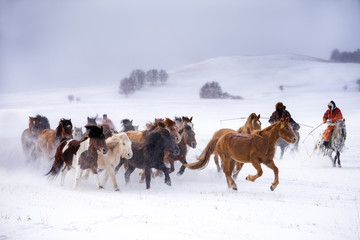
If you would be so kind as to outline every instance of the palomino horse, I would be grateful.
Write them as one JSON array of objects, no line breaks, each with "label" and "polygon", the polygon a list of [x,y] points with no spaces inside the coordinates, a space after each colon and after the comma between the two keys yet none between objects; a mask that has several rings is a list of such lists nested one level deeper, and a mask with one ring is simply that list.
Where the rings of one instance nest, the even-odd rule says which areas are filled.
[{"label": "palomino horse", "polygon": [[104,187],[109,177],[112,179],[113,185],[115,191],[119,191],[119,187],[118,187],[114,171],[115,167],[119,164],[120,158],[131,159],[133,155],[132,148],[131,149],[132,142],[125,133],[119,133],[114,135],[106,139],[106,145],[109,151],[105,154],[99,152],[98,155],[98,162],[97,160],[98,169],[107,169],[104,178],[103,185]]},{"label": "palomino horse", "polygon": [[128,167],[125,173],[125,180],[128,184],[130,177],[131,173],[137,168],[145,169],[146,189],[150,189],[151,168],[155,168],[164,172],[165,176],[165,184],[171,186],[171,181],[168,169],[163,162],[164,156],[165,151],[172,153],[170,154],[178,155],[180,151],[175,141],[174,137],[170,134],[168,130],[163,128],[159,128],[159,129],[151,132],[147,135],[144,142],[133,142],[132,145],[133,157],[128,160],[121,158],[119,165],[116,167],[115,172],[117,172],[121,165],[126,162],[128,163]]},{"label": "palomino horse", "polygon": [[37,152],[38,156],[44,156],[49,159],[51,159],[55,154],[56,149],[60,143],[60,141],[64,138],[72,138],[72,126],[71,119],[67,120],[68,119],[61,119],[58,126],[56,130],[48,129],[41,131],[37,141]]},{"label": "palomino horse", "polygon": [[[281,138],[290,143],[295,143],[297,140],[295,133],[293,131],[288,119],[282,119],[282,120],[262,130],[257,130],[250,134],[228,133],[220,137],[216,145],[215,150],[221,158],[224,166],[223,170],[226,176],[228,187],[237,190],[236,184],[231,175],[235,166],[235,162],[247,163],[251,163],[257,171],[257,175],[250,175],[245,179],[252,181],[254,181],[263,174],[261,163],[265,165],[274,171],[275,179],[270,188],[273,191],[279,183],[278,178],[278,170],[273,160],[275,152],[275,145],[278,139]],[[209,161],[210,155],[205,153],[206,157],[194,163],[186,165],[191,169],[200,169],[206,167]]]},{"label": "palomino horse", "polygon": [[[204,159],[210,157],[210,155],[214,153],[214,160],[217,167],[217,171],[220,172],[222,168],[220,167],[218,154],[215,150],[216,144],[221,136],[223,136],[228,133],[238,133],[249,134],[256,130],[260,130],[261,128],[260,115],[261,114],[257,115],[254,113],[252,113],[248,116],[247,120],[244,125],[237,130],[237,131],[232,129],[224,128],[219,130],[215,132],[212,138],[209,142],[206,147],[198,158],[199,161]],[[236,170],[233,176],[236,180],[238,174],[240,171],[243,165],[243,163],[237,162],[236,165]]]},{"label": "palomino horse", "polygon": [[[340,156],[340,152],[342,152],[345,144],[346,136],[346,132],[345,119],[342,119],[333,124],[335,127],[331,135],[330,141],[329,145],[325,146],[323,144],[323,138],[321,133],[320,138],[315,148],[315,149],[319,148],[323,153],[325,157],[325,155],[329,156],[332,162],[334,168],[335,166],[336,168],[336,161],[337,163],[339,168],[341,168]],[[335,151],[335,156],[333,157],[332,155]]]},{"label": "palomino horse", "polygon": [[34,158],[36,143],[40,133],[42,130],[51,128],[48,120],[46,117],[39,115],[35,116],[37,117],[30,117],[29,115],[29,128],[25,129],[22,134],[22,138],[21,136],[23,150],[26,156],[29,157]]},{"label": "palomino horse", "polygon": [[98,149],[102,151],[102,154],[106,154],[108,150],[106,146],[105,137],[102,131],[102,129],[96,126],[85,126],[88,131],[88,137],[80,141],[72,139],[65,139],[61,142],[56,151],[55,158],[53,165],[49,172],[47,174],[54,178],[62,170],[61,185],[64,185],[65,177],[68,171],[73,168],[76,170],[75,179],[73,187],[75,189],[77,186],[81,176],[83,170],[87,169],[91,169],[94,175],[95,183],[99,189],[103,188],[100,183],[97,172]]}]

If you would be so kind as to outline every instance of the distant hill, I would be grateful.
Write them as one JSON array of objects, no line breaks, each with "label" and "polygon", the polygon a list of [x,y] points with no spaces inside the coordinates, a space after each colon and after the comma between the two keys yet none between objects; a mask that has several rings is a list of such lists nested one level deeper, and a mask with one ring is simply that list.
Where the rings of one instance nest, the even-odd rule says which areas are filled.
[{"label": "distant hill", "polygon": [[169,72],[169,82],[168,87],[176,87],[176,91],[180,93],[186,90],[187,94],[192,94],[198,97],[200,87],[207,82],[218,81],[224,92],[245,97],[250,97],[254,94],[262,94],[277,93],[281,92],[280,86],[283,86],[283,91],[345,91],[357,91],[356,80],[360,78],[360,69],[358,64],[349,64],[331,62],[321,59],[311,57],[292,54],[282,54],[280,55],[219,57],[211,59],[187,66],[177,70]]}]

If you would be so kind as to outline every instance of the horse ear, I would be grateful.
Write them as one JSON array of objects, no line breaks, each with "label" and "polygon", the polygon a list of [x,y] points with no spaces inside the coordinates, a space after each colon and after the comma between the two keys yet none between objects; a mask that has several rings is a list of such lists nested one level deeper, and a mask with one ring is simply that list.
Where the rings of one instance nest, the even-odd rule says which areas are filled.
[{"label": "horse ear", "polygon": [[260,114],[258,114],[258,119],[260,119]]},{"label": "horse ear", "polygon": [[88,116],[87,119],[88,123],[90,120],[90,118]]},{"label": "horse ear", "polygon": [[193,115],[190,119],[191,122],[193,118]]}]

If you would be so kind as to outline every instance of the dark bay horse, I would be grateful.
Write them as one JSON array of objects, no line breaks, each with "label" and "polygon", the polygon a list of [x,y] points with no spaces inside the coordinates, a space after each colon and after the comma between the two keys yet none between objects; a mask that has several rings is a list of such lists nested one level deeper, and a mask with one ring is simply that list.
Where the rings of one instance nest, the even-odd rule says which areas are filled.
[{"label": "dark bay horse", "polygon": [[178,146],[180,150],[180,154],[176,155],[170,153],[166,160],[170,163],[170,172],[172,172],[175,170],[174,165],[174,161],[179,160],[182,164],[182,165],[180,169],[177,174],[177,175],[181,175],[184,173],[186,166],[185,168],[184,164],[187,164],[186,158],[188,151],[188,147],[195,148],[196,148],[197,144],[196,138],[195,137],[195,133],[190,125],[186,124],[183,124],[179,132],[181,136],[181,140],[178,144]]},{"label": "dark bay horse", "polygon": [[72,139],[64,139],[56,149],[55,159],[51,169],[46,175],[50,175],[51,179],[52,179],[58,175],[62,170],[61,185],[64,185],[65,177],[68,171],[72,168],[76,170],[75,179],[73,187],[75,189],[78,184],[83,170],[89,169],[93,172],[96,185],[99,189],[103,188],[98,178],[97,169],[98,151],[102,151],[102,154],[106,154],[108,150],[106,144],[104,135],[102,129],[96,126],[85,126],[88,131],[88,137],[80,141]]},{"label": "dark bay horse", "polygon": [[[235,166],[235,162],[246,163],[251,163],[257,171],[257,175],[250,175],[245,179],[252,181],[254,181],[263,174],[261,166],[262,163],[274,171],[275,179],[270,188],[273,191],[279,183],[278,176],[278,170],[273,160],[275,152],[275,145],[278,139],[281,138],[290,143],[295,143],[297,140],[295,133],[293,131],[288,119],[282,119],[282,120],[262,130],[257,130],[250,134],[228,133],[220,137],[216,145],[215,150],[218,153],[222,160],[224,165],[223,170],[226,176],[228,187],[237,190],[236,184],[231,175]],[[210,155],[205,153],[205,157],[197,162],[187,165],[188,168],[193,169],[201,169],[206,167],[209,161]]]},{"label": "dark bay horse", "polygon": [[66,138],[72,138],[72,128],[73,126],[71,122],[71,119],[60,119],[58,127],[54,130],[50,129],[46,129],[41,131],[37,141],[37,145],[36,149],[38,158],[39,157],[44,156],[48,159],[51,159],[55,154],[56,149],[60,143],[61,139]]},{"label": "dark bay horse", "polygon": [[127,159],[121,158],[119,165],[116,167],[115,172],[117,172],[123,163],[128,163],[128,167],[125,173],[125,180],[128,184],[131,173],[137,168],[145,169],[146,189],[150,189],[151,168],[155,168],[164,172],[165,176],[165,184],[171,186],[171,181],[168,169],[163,162],[164,156],[165,151],[172,153],[170,154],[178,155],[180,151],[175,141],[174,137],[170,134],[168,130],[164,128],[158,128],[160,129],[151,132],[147,135],[144,142],[132,142],[132,149],[133,155],[131,159]]},{"label": "dark bay horse", "polygon": [[22,142],[23,151],[27,157],[35,158],[35,151],[36,143],[41,131],[45,129],[49,129],[50,125],[48,120],[46,117],[39,115],[34,116],[36,117],[30,117],[29,115],[29,127],[23,131],[21,138]]},{"label": "dark bay horse", "polygon": [[[319,148],[319,150],[323,152],[322,153],[330,158],[334,167],[336,167],[336,162],[339,168],[341,168],[340,153],[342,152],[345,145],[346,135],[347,135],[346,130],[345,119],[342,119],[333,124],[335,127],[332,133],[331,134],[330,141],[329,145],[324,146],[322,143],[323,143],[322,134],[316,146],[315,145],[315,149]],[[333,153],[335,153],[334,157],[333,158]]]},{"label": "dark bay horse", "polygon": [[120,132],[134,131],[138,131],[138,126],[134,126],[133,124],[133,120],[126,119],[122,119],[121,122],[122,126],[122,130]]}]

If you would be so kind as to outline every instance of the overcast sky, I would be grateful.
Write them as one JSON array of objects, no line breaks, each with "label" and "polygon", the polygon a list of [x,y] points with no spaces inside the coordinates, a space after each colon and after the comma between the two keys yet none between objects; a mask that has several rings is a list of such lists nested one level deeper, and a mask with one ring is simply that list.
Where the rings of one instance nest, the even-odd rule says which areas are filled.
[{"label": "overcast sky", "polygon": [[31,0],[0,0],[0,92],[55,86],[80,86],[86,82],[102,81],[109,82],[118,82],[136,68],[147,70],[151,68],[164,69],[168,71],[175,70],[187,65],[211,58],[222,56],[274,54],[281,53],[294,53],[328,59],[332,50],[336,48],[342,51],[353,51],[360,47],[360,0],[198,0]]}]

